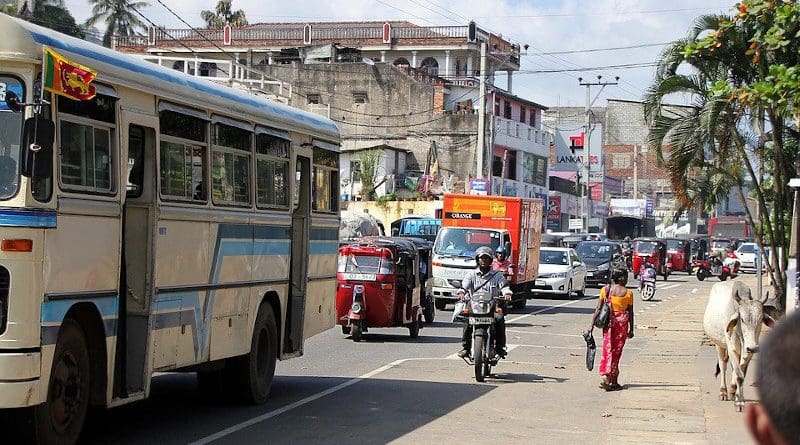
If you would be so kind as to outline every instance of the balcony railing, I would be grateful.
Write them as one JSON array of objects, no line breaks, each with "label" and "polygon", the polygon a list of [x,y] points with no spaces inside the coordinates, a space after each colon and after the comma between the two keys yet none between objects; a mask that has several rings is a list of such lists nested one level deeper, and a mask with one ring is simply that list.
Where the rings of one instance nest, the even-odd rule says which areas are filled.
[{"label": "balcony railing", "polygon": [[[310,35],[304,35],[305,23],[258,28],[252,27],[231,29],[230,41],[240,44],[257,41],[262,42],[297,42],[297,46],[304,46],[309,38],[312,45],[319,44],[340,42],[345,45],[348,40],[383,40],[383,24],[367,26],[340,27],[336,28],[319,24],[311,24]],[[181,29],[151,28],[148,32],[149,36],[115,36],[115,48],[158,46],[171,45],[178,41],[185,43],[196,42],[212,42],[221,45],[224,38],[223,29]],[[391,41],[408,40],[469,39],[469,26],[456,26],[408,27],[392,26],[391,31]],[[475,37],[479,41],[487,41],[490,45],[490,50],[495,46],[502,47],[501,51],[511,48],[511,55],[505,55],[518,63],[519,47],[503,38],[476,27]]]},{"label": "balcony railing", "polygon": [[279,80],[268,76],[262,72],[230,60],[210,59],[205,58],[143,55],[142,59],[192,75],[216,82],[224,83],[229,86],[269,96],[279,101],[287,104],[291,104],[292,88],[291,84]]}]

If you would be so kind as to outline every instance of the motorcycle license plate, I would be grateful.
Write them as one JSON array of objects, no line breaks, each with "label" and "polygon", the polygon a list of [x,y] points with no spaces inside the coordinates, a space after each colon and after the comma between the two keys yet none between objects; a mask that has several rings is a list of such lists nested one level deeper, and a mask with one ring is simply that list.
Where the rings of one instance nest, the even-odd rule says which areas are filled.
[{"label": "motorcycle license plate", "polygon": [[492,324],[493,322],[493,317],[470,317],[469,320],[469,324]]}]

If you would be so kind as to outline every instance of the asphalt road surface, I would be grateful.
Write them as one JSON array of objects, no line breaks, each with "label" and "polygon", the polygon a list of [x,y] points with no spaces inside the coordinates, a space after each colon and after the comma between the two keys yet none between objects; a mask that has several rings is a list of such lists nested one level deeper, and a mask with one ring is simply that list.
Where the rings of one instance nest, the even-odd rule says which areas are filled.
[{"label": "asphalt road surface", "polygon": [[[508,358],[499,364],[485,383],[474,382],[473,368],[457,357],[462,325],[450,323],[451,311],[436,311],[436,322],[423,328],[418,339],[410,339],[407,328],[372,329],[360,343],[353,342],[338,326],[306,341],[304,357],[278,363],[270,400],[262,406],[247,406],[223,399],[211,399],[198,391],[195,374],[167,373],[154,376],[150,399],[109,410],[92,411],[81,442],[93,444],[146,444],[161,445],[195,443],[235,444],[246,443],[431,443],[440,441],[474,443],[487,441],[542,443],[557,441],[590,443],[603,419],[583,419],[581,414],[590,404],[602,403],[596,370],[590,373],[584,366],[585,344],[580,334],[588,327],[599,289],[588,289],[586,298],[565,300],[542,297],[529,300],[525,309],[507,315]],[[698,293],[706,296],[712,282],[701,282],[680,272],[659,283],[654,302],[635,301],[636,312],[656,311],[665,297],[692,298]],[[625,347],[625,355],[634,355],[642,336],[637,336]],[[631,358],[623,356],[621,381],[625,376],[625,362]]]}]

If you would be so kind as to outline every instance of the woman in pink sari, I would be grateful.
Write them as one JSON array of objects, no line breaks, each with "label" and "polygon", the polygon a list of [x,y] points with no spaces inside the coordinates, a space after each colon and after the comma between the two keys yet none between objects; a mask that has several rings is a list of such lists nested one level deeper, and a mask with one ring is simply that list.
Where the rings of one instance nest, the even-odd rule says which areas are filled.
[{"label": "woman in pink sari", "polygon": [[597,305],[592,318],[592,330],[601,307],[606,301],[607,296],[610,297],[611,309],[608,326],[603,329],[602,355],[598,372],[604,377],[600,384],[601,388],[607,391],[615,391],[623,388],[618,382],[619,370],[619,363],[626,340],[634,336],[633,291],[626,288],[628,274],[627,270],[620,269],[612,271],[612,284],[601,289]]}]

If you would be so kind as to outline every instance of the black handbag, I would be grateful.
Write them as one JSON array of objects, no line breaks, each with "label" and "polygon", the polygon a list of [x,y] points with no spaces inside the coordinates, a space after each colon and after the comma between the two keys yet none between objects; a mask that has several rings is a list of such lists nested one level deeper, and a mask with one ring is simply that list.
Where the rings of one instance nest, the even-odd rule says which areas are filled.
[{"label": "black handbag", "polygon": [[608,325],[610,318],[610,314],[611,310],[610,305],[610,289],[606,286],[606,300],[600,308],[597,318],[595,319],[594,326],[598,328],[605,329]]}]

